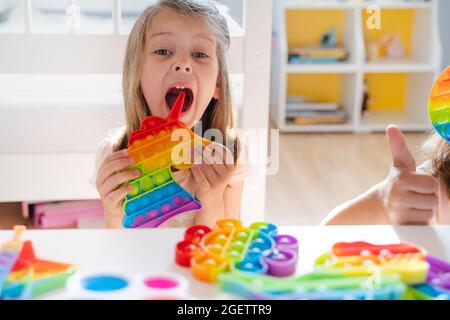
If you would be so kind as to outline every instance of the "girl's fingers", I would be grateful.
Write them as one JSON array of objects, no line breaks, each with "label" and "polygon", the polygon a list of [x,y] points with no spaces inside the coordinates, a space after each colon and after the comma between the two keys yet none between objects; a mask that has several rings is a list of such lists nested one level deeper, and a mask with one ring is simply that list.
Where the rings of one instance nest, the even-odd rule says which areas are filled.
[{"label": "girl's fingers", "polygon": [[192,174],[196,183],[199,188],[206,189],[210,187],[209,181],[207,179],[202,171],[201,172],[200,166],[196,165],[193,165],[191,169]]},{"label": "girl's fingers", "polygon": [[106,198],[107,201],[114,206],[115,206],[119,205],[126,196],[131,190],[131,186],[128,185],[126,186],[121,187],[114,191],[109,193]]},{"label": "girl's fingers", "polygon": [[203,155],[204,146],[201,144],[197,145],[194,145],[194,148],[192,148],[193,163],[196,164],[201,164],[204,162]]},{"label": "girl's fingers", "polygon": [[126,182],[137,178],[141,175],[139,170],[133,170],[131,171],[124,171],[113,175],[107,179],[102,187],[102,193],[104,194],[108,194],[112,191],[116,189],[121,185]]},{"label": "girl's fingers", "polygon": [[105,162],[103,166],[99,169],[97,180],[98,185],[100,185],[104,184],[107,179],[117,172],[121,171],[126,168],[134,164],[135,163],[134,159],[133,159],[129,157],[124,157],[126,158],[120,158],[107,163]]},{"label": "girl's fingers", "polygon": [[408,209],[407,213],[407,217],[405,217],[405,224],[428,224],[429,222],[433,217],[433,211],[431,210],[410,209],[409,209]]},{"label": "girl's fingers", "polygon": [[206,164],[212,165],[217,174],[221,176],[226,174],[228,168],[234,168],[234,160],[231,153],[227,147],[217,143],[213,143],[204,148],[203,153],[203,159]]},{"label": "girl's fingers", "polygon": [[223,156],[223,164],[224,164],[228,167],[234,167],[234,162],[235,164],[234,158],[232,153],[226,146],[222,146],[221,152],[223,153],[222,158]]},{"label": "girl's fingers", "polygon": [[405,201],[407,198],[407,203],[404,203],[410,208],[422,210],[431,210],[438,205],[438,197],[434,194],[423,194],[412,192],[408,192]]},{"label": "girl's fingers", "polygon": [[204,164],[200,166],[199,167],[201,171],[208,181],[210,186],[212,186],[216,185],[218,181],[220,178],[221,177],[217,174],[212,165]]},{"label": "girl's fingers", "polygon": [[221,181],[226,182],[227,185],[229,181],[234,172],[234,167],[232,167],[222,164],[214,164],[212,166],[215,171],[220,178]]},{"label": "girl's fingers", "polygon": [[232,165],[234,164],[234,160],[231,152],[226,146],[216,143],[212,143],[207,146],[203,152],[204,158],[208,158],[206,159],[210,162],[208,163],[220,164],[224,164],[228,166]]},{"label": "girl's fingers", "polygon": [[228,171],[229,171],[226,165],[222,164],[214,164],[210,165],[216,173],[221,179],[226,179],[228,176]]},{"label": "girl's fingers", "polygon": [[104,163],[113,161],[114,160],[124,157],[127,157],[128,155],[128,149],[123,149],[118,151],[117,151],[109,155],[104,159]]},{"label": "girl's fingers", "polygon": [[[227,180],[233,167],[225,164],[232,156],[230,151],[224,146],[220,144],[216,143],[212,143],[207,146],[201,145],[196,145],[193,152],[197,159],[201,159],[201,165],[197,167],[208,181],[211,186],[217,184],[219,180]],[[196,161],[197,164],[200,161]]]},{"label": "girl's fingers", "polygon": [[422,173],[414,173],[410,175],[405,180],[407,190],[419,193],[428,194],[437,194],[438,186],[438,181],[432,176],[428,174]]}]

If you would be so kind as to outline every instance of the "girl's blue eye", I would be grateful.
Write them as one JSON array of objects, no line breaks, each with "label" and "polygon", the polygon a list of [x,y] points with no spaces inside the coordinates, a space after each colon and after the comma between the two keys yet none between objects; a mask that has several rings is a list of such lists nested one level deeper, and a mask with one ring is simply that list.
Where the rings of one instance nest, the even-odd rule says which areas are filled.
[{"label": "girl's blue eye", "polygon": [[209,56],[204,53],[200,52],[196,52],[192,54],[194,55],[193,56],[197,58],[206,58]]},{"label": "girl's blue eye", "polygon": [[169,50],[165,49],[159,49],[154,52],[155,53],[161,55],[169,55],[172,53]]}]

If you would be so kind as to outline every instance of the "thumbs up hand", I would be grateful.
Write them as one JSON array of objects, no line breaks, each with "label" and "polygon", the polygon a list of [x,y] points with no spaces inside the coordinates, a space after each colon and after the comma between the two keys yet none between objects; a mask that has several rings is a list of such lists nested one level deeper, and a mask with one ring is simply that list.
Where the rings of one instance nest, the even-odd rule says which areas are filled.
[{"label": "thumbs up hand", "polygon": [[379,191],[380,198],[384,205],[388,218],[392,224],[428,224],[433,215],[433,210],[438,204],[438,183],[437,179],[430,175],[425,173],[416,172],[416,163],[408,148],[404,136],[398,127],[390,125],[386,130],[387,137],[390,147],[393,159],[393,163],[387,178],[382,182]]}]

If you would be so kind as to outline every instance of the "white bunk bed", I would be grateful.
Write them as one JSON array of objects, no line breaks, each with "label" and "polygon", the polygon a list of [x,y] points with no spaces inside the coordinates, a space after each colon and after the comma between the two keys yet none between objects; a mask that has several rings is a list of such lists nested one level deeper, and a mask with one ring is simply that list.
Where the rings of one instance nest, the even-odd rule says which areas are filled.
[{"label": "white bunk bed", "polygon": [[[122,23],[121,0],[111,0],[112,24],[111,34],[55,33],[36,32],[33,27],[33,16],[35,12],[31,0],[22,0],[23,30],[0,30],[0,177],[2,181],[0,188],[0,202],[98,199],[97,191],[89,182],[93,172],[97,145],[109,129],[123,123],[123,113],[120,74],[127,35]],[[228,16],[233,41],[229,53],[229,65],[235,95],[234,99],[239,108],[240,128],[267,129],[269,116],[269,90],[272,0],[244,0],[243,28]],[[260,167],[246,183],[242,206],[242,220],[264,219],[265,201],[265,170]],[[267,154],[266,140],[260,142],[262,154]]]}]

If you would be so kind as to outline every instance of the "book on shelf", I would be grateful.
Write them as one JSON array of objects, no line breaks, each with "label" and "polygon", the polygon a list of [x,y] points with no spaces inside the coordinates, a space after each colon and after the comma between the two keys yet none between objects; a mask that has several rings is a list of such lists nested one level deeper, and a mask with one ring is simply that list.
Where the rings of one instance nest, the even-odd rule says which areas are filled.
[{"label": "book on shelf", "polygon": [[331,48],[325,47],[298,47],[289,49],[288,58],[288,62],[293,64],[298,63],[337,63],[341,62],[346,61],[349,55],[348,50],[344,48],[340,47],[335,47]]},{"label": "book on shelf", "polygon": [[292,111],[304,111],[308,110],[323,111],[331,111],[338,110],[339,107],[337,103],[333,102],[290,102],[288,101],[286,105],[286,110],[287,112]]},{"label": "book on shelf", "polygon": [[307,110],[298,110],[296,111],[292,111],[286,112],[286,121],[289,123],[301,125],[314,124],[340,124],[346,122],[346,113],[342,110],[321,111]]},{"label": "book on shelf", "polygon": [[303,96],[293,95],[287,95],[286,99],[287,101],[287,103],[298,103],[307,102],[307,98]]},{"label": "book on shelf", "polygon": [[342,62],[335,58],[323,58],[307,57],[303,57],[295,55],[289,55],[289,56],[288,60],[289,64],[312,64],[316,63],[318,64],[322,63],[324,64],[338,63]]}]

